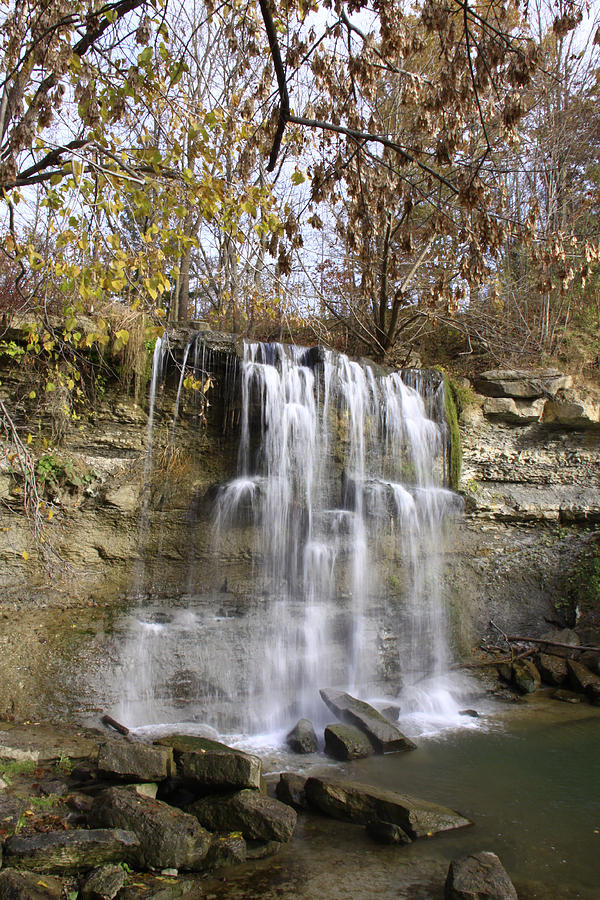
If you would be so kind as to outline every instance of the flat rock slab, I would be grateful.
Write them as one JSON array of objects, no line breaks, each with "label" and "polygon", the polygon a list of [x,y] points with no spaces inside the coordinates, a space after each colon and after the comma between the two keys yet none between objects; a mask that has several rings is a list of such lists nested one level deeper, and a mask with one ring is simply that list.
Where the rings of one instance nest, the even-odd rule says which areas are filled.
[{"label": "flat rock slab", "polygon": [[456,811],[415,797],[354,782],[310,777],[306,781],[305,790],[306,798],[312,807],[334,818],[366,825],[376,820],[398,825],[413,839],[432,835],[439,832],[465,827],[473,823]]},{"label": "flat rock slab", "polygon": [[296,812],[289,806],[254,790],[243,790],[232,794],[206,797],[188,806],[188,811],[195,816],[203,827],[215,832],[240,832],[248,840],[287,842],[292,836],[297,820]]},{"label": "flat rock slab", "polygon": [[286,742],[288,746],[293,752],[305,754],[318,752],[318,741],[312,723],[307,718],[301,718],[286,736]]},{"label": "flat rock slab", "polygon": [[484,851],[451,862],[445,886],[445,900],[518,900],[517,893],[506,871],[497,855],[491,852]]},{"label": "flat rock slab", "polygon": [[160,747],[133,741],[124,738],[106,740],[99,745],[98,752],[98,767],[101,771],[114,774],[142,782],[158,782],[170,777],[175,774],[175,766],[172,749],[168,747]]},{"label": "flat rock slab", "polygon": [[566,375],[555,369],[533,371],[523,370],[490,370],[477,375],[473,380],[475,389],[481,394],[491,397],[510,397],[520,399],[531,399],[539,397],[555,397],[559,390],[564,390],[571,387],[573,380],[571,376]]},{"label": "flat rock slab", "polygon": [[143,866],[160,869],[173,868],[200,871],[211,844],[211,836],[199,823],[195,817],[165,803],[139,794],[134,788],[114,787],[103,792],[95,801],[89,818],[94,824],[116,828],[123,828],[135,833],[139,841],[139,858]]},{"label": "flat rock slab", "polygon": [[0,758],[18,761],[32,761],[39,764],[50,763],[63,758],[78,760],[97,757],[98,735],[84,729],[72,729],[44,724],[22,725],[13,725],[2,723],[0,727]]},{"label": "flat rock slab", "polygon": [[355,726],[368,736],[378,752],[383,753],[404,751],[417,748],[415,744],[400,732],[392,723],[366,702],[359,700],[344,692],[330,689],[321,689],[320,694],[327,707],[342,721]]},{"label": "flat rock slab", "polygon": [[174,735],[162,738],[156,742],[159,746],[172,748],[178,775],[200,786],[222,790],[253,788],[260,788],[261,783],[262,765],[260,758],[228,746],[217,741],[199,737]]},{"label": "flat rock slab", "polygon": [[138,860],[139,840],[133,832],[119,829],[99,829],[87,830],[80,829],[71,831],[39,833],[28,836],[14,836],[5,841],[5,858],[8,865],[40,872],[62,872],[69,873],[93,868],[107,863],[120,862],[136,865]]},{"label": "flat rock slab", "polygon": [[368,757],[377,750],[367,735],[354,725],[338,723],[326,726],[324,733],[325,739],[325,751],[327,755],[339,760],[350,760]]},{"label": "flat rock slab", "polygon": [[24,871],[10,868],[0,871],[0,897],[4,900],[63,900],[63,881],[47,874],[42,881],[38,872]]}]

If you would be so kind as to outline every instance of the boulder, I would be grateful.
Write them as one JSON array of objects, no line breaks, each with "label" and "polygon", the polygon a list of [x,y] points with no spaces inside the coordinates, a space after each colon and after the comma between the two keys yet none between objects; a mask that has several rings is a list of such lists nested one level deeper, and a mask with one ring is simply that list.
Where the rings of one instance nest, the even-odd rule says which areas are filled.
[{"label": "boulder", "polygon": [[552,654],[540,653],[537,658],[537,667],[544,683],[554,686],[560,686],[566,683],[568,676],[568,671],[565,658]]},{"label": "boulder", "polygon": [[533,693],[541,686],[541,679],[540,674],[534,664],[529,659],[524,659],[513,662],[512,669],[513,682],[518,691],[523,694]]},{"label": "boulder", "polygon": [[568,659],[567,664],[570,685],[575,690],[584,693],[588,691],[589,686],[595,684],[600,685],[600,676],[595,674],[583,664],[574,660]]},{"label": "boulder", "polygon": [[175,769],[172,749],[168,747],[158,747],[122,738],[123,739],[109,739],[99,745],[98,752],[98,767],[101,771],[122,776],[130,780],[136,780],[142,782],[154,782],[161,781],[173,775]]},{"label": "boulder", "polygon": [[304,791],[307,778],[293,773],[281,773],[279,781],[276,786],[275,791],[277,799],[299,811],[307,810],[309,808]]},{"label": "boulder", "polygon": [[5,842],[6,861],[8,865],[40,872],[61,872],[70,873],[90,869],[107,863],[124,862],[134,865],[138,864],[139,841],[133,831],[117,829],[100,829],[37,833],[26,836],[13,836]]},{"label": "boulder", "polygon": [[374,820],[366,825],[366,833],[374,840],[379,843],[390,845],[405,845],[411,843],[411,839],[399,825],[392,823],[379,820]]},{"label": "boulder", "polygon": [[495,853],[484,851],[451,862],[445,885],[445,900],[518,900],[516,891],[507,873]]},{"label": "boulder", "polygon": [[245,840],[241,836],[234,834],[213,834],[211,837],[211,843],[207,854],[204,860],[203,868],[207,870],[219,869],[227,866],[239,864],[245,862],[247,857],[247,849]]},{"label": "boulder", "polygon": [[327,726],[324,733],[325,739],[325,751],[327,755],[339,760],[349,760],[368,757],[375,752],[375,748],[367,735],[355,726],[341,723]]},{"label": "boulder", "polygon": [[492,420],[503,422],[512,425],[526,425],[539,422],[543,413],[546,401],[541,398],[528,401],[516,400],[511,397],[493,397],[485,400],[482,409],[485,416]]},{"label": "boulder", "polygon": [[190,805],[187,810],[197,818],[201,825],[213,832],[241,832],[246,840],[287,842],[292,836],[296,823],[297,816],[295,811],[288,805],[253,790],[244,790],[230,794],[206,797]]},{"label": "boulder", "polygon": [[206,738],[176,735],[160,739],[157,743],[162,746],[172,748],[178,775],[182,778],[204,788],[223,790],[250,788],[261,788],[261,760],[257,757],[215,741]]},{"label": "boulder", "polygon": [[312,807],[334,818],[366,825],[376,819],[398,825],[412,838],[428,836],[438,832],[464,827],[473,823],[453,810],[415,797],[354,782],[310,777],[306,783],[305,791],[307,799]]},{"label": "boulder", "polygon": [[573,380],[571,376],[567,376],[555,369],[534,371],[520,370],[489,370],[474,377],[473,382],[476,391],[488,397],[505,397],[519,399],[531,399],[545,397],[555,397],[559,391],[572,387]]},{"label": "boulder", "polygon": [[288,746],[293,752],[305,754],[317,752],[318,748],[318,741],[312,724],[307,718],[301,718],[286,736],[286,742]]},{"label": "boulder", "polygon": [[596,399],[584,396],[574,391],[570,390],[563,392],[561,398],[548,401],[544,408],[543,423],[546,424],[578,429],[597,429],[600,424],[600,410]]},{"label": "boulder", "polygon": [[166,868],[185,869],[195,871],[202,869],[204,860],[211,844],[211,836],[199,824],[195,817],[158,800],[141,795],[131,788],[112,787],[105,791],[95,799],[90,818],[94,824],[126,829],[135,833],[139,841],[139,859],[143,866],[161,869]]},{"label": "boulder", "polygon": [[327,707],[342,721],[356,726],[367,735],[378,752],[382,753],[403,751],[415,749],[416,745],[401,733],[392,723],[366,702],[359,700],[344,692],[330,689],[321,689],[320,694]]},{"label": "boulder", "polygon": [[89,873],[83,882],[79,896],[83,900],[113,900],[117,895],[125,883],[127,875],[122,866],[116,865],[100,866]]},{"label": "boulder", "polygon": [[60,900],[64,897],[63,888],[63,881],[47,874],[42,881],[38,872],[33,872],[11,868],[7,868],[0,871],[0,897],[4,900]]}]

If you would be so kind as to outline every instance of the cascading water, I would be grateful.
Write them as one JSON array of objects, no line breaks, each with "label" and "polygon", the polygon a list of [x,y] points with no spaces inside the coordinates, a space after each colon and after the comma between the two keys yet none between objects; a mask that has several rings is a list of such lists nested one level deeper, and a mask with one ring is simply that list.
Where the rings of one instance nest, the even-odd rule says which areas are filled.
[{"label": "cascading water", "polygon": [[214,546],[217,556],[234,532],[246,537],[254,591],[239,615],[218,615],[219,597],[188,597],[188,611],[179,611],[166,622],[138,616],[136,638],[144,659],[137,658],[137,675],[129,683],[120,713],[127,721],[132,696],[145,720],[166,720],[172,683],[193,683],[194,702],[185,712],[221,729],[254,732],[285,727],[301,714],[322,722],[325,711],[318,694],[319,687],[339,686],[365,697],[397,695],[402,686],[407,697],[420,697],[422,678],[442,673],[448,665],[441,571],[444,520],[459,504],[456,495],[443,487],[444,457],[443,382],[435,376],[413,372],[381,374],[340,354],[272,344],[246,344],[241,369],[242,404],[237,477],[218,490],[213,513]]}]

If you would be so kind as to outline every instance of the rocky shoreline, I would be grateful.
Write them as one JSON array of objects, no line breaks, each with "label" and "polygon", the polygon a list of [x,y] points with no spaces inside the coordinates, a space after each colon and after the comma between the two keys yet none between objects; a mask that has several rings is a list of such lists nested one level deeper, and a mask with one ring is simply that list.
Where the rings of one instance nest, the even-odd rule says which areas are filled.
[{"label": "rocky shoreline", "polygon": [[[114,736],[74,726],[4,722],[0,727],[0,809],[2,845],[0,897],[33,900],[79,897],[83,900],[127,900],[138,897],[205,897],[199,877],[277,854],[293,836],[298,814],[320,815],[366,827],[365,853],[369,840],[401,846],[438,832],[470,825],[469,820],[452,810],[416,798],[338,778],[303,777],[284,772],[268,792],[259,758],[211,739],[187,735],[173,735],[148,743],[126,736]],[[471,897],[465,885],[482,878],[511,884],[497,859],[463,863],[456,861],[449,876],[446,897]],[[517,896],[508,889],[497,900]]]}]

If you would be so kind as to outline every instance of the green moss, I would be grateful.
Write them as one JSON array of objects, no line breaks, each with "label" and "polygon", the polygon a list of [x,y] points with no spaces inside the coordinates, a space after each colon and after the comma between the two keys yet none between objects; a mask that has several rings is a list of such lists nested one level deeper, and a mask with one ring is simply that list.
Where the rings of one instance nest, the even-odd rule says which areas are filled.
[{"label": "green moss", "polygon": [[462,452],[460,432],[458,423],[459,407],[459,398],[457,394],[457,385],[443,372],[444,384],[445,410],[450,439],[449,444],[449,469],[450,485],[453,490],[458,490],[462,465]]}]

